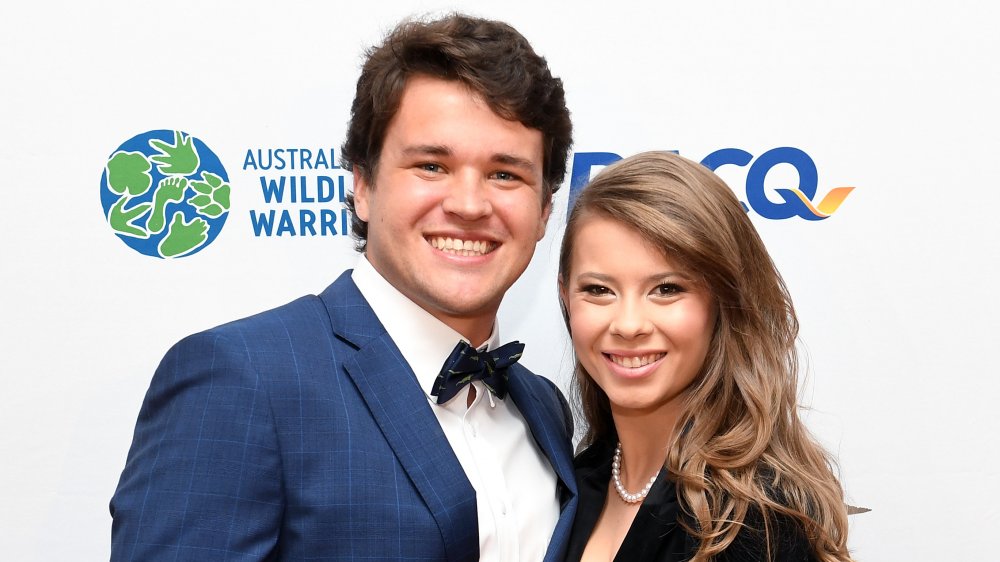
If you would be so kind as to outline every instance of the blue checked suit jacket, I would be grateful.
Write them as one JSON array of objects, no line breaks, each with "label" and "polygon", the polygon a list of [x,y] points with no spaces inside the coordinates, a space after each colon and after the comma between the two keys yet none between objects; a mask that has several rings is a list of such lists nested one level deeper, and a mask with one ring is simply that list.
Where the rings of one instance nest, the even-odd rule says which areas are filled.
[{"label": "blue checked suit jacket", "polygon": [[[112,561],[386,560],[469,561],[478,559],[479,548],[475,494],[411,371],[347,272],[318,296],[306,296],[282,307],[185,338],[168,352],[158,368],[141,409],[127,462],[112,502]],[[562,561],[577,502],[570,443],[572,424],[564,398],[552,383],[517,365],[511,371],[510,394],[557,475],[562,512],[544,561]]]}]

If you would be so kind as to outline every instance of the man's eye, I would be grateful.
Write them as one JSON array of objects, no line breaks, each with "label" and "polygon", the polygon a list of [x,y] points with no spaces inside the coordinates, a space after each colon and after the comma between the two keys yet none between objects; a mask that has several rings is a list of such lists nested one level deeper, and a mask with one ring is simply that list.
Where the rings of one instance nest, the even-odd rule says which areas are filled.
[{"label": "man's eye", "polygon": [[504,171],[498,171],[493,174],[493,178],[502,181],[515,181],[519,179],[517,175],[510,172]]},{"label": "man's eye", "polygon": [[419,168],[424,171],[435,173],[440,172],[442,169],[440,165],[435,163],[424,163],[419,165]]}]

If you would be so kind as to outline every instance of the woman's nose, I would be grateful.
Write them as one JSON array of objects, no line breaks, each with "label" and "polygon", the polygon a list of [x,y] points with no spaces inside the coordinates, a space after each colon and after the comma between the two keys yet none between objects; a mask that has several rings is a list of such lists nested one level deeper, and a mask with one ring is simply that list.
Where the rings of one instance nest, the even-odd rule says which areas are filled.
[{"label": "woman's nose", "polygon": [[641,302],[636,302],[632,299],[624,299],[616,308],[615,312],[610,328],[612,334],[624,338],[629,339],[648,334],[652,331],[652,324],[647,314],[645,314],[644,307]]}]

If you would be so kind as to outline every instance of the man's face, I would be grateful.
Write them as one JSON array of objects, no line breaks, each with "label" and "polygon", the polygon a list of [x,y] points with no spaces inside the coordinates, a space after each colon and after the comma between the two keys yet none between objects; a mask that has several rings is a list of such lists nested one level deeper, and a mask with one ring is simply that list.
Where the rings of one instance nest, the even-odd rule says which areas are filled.
[{"label": "man's face", "polygon": [[409,79],[398,110],[388,127],[372,186],[355,171],[356,215],[368,223],[367,258],[392,285],[431,314],[477,344],[488,337],[502,297],[528,265],[537,242],[543,237],[550,207],[542,204],[542,132],[499,117],[476,95],[459,82],[416,76]]}]

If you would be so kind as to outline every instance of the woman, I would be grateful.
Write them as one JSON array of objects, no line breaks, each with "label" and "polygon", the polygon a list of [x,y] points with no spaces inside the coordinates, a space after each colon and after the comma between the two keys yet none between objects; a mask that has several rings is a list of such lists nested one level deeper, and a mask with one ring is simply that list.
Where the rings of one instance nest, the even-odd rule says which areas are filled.
[{"label": "woman", "polygon": [[560,295],[577,356],[576,383],[588,427],[577,462],[580,505],[570,545],[568,560],[670,561],[691,560],[850,561],[846,546],[847,516],[840,487],[825,452],[812,440],[797,414],[796,318],[786,287],[740,203],[724,183],[706,168],[671,153],[650,152],[637,155],[607,167],[583,190],[570,213],[560,255]]}]

